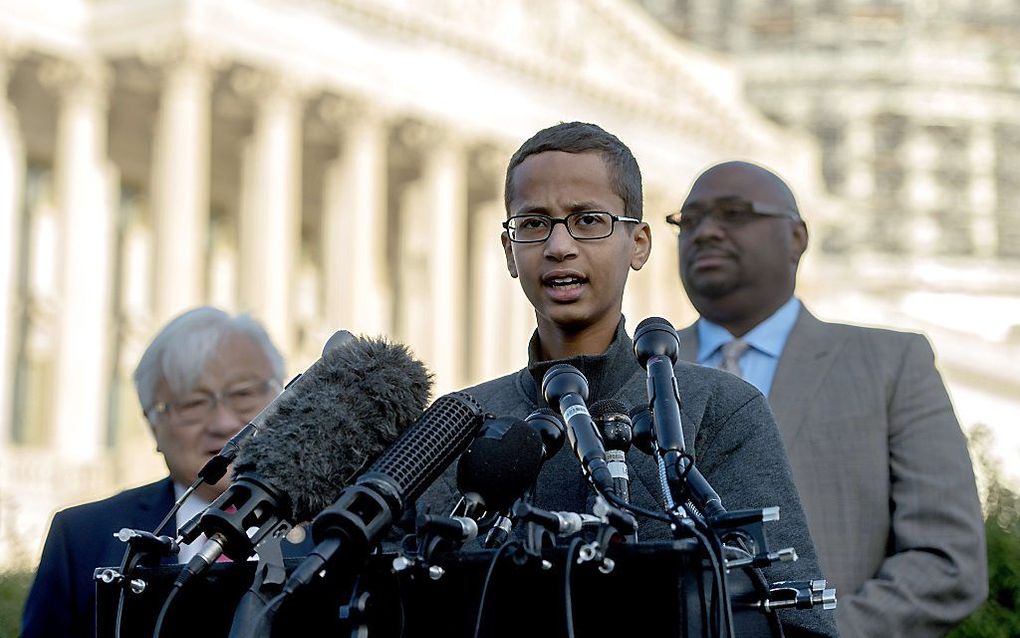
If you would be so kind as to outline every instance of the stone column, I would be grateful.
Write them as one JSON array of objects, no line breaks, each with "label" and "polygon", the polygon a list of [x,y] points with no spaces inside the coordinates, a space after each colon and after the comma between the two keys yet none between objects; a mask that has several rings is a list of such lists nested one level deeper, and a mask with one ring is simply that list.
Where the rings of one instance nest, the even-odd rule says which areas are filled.
[{"label": "stone column", "polygon": [[904,253],[911,253],[920,256],[930,256],[937,253],[942,232],[937,217],[941,208],[947,205],[943,184],[938,183],[936,172],[940,150],[936,141],[923,126],[913,129],[905,141],[903,151],[905,158],[905,202],[915,213],[904,228],[905,236]]},{"label": "stone column", "polygon": [[431,299],[430,312],[432,323],[432,369],[436,376],[436,392],[446,392],[462,384],[465,378],[466,305],[467,231],[467,157],[461,142],[445,132],[432,133],[426,144],[423,171],[424,200],[432,236],[432,241],[429,278]]},{"label": "stone column", "polygon": [[970,191],[968,199],[971,213],[971,227],[975,253],[977,257],[989,258],[995,255],[997,240],[995,211],[997,198],[996,192],[995,157],[995,132],[993,126],[986,122],[973,124],[969,152],[969,165],[971,170]]},{"label": "stone column", "polygon": [[500,241],[500,225],[505,217],[503,202],[491,201],[484,204],[476,213],[477,218],[470,241],[470,270],[474,278],[467,307],[473,319],[473,328],[471,336],[469,367],[470,382],[474,383],[493,378],[510,371],[511,349],[521,350],[524,346],[513,332],[512,316],[512,301],[514,296],[522,294],[509,274]]},{"label": "stone column", "polygon": [[111,201],[110,167],[107,158],[107,71],[97,63],[74,65],[62,63],[43,71],[44,81],[60,91],[55,164],[55,199],[61,215],[61,307],[58,332],[58,350],[53,400],[55,408],[54,446],[62,457],[81,461],[93,460],[98,456],[105,427],[109,377],[109,322],[114,223]]},{"label": "stone column", "polygon": [[21,216],[22,186],[24,182],[24,152],[18,126],[17,114],[7,98],[7,89],[14,65],[11,52],[0,46],[0,450],[10,442],[12,409],[12,391],[14,379],[14,368],[13,343],[17,309],[16,290],[17,269],[20,259]]},{"label": "stone column", "polygon": [[847,118],[845,143],[846,165],[845,194],[855,201],[862,202],[869,201],[873,193],[874,185],[873,171],[874,153],[874,134],[871,124],[871,114],[861,113]]},{"label": "stone column", "polygon": [[333,328],[372,335],[391,333],[391,294],[387,272],[387,123],[370,105],[333,104],[330,108],[332,117],[341,127],[341,149],[339,157],[326,173],[322,238],[326,315]]},{"label": "stone column", "polygon": [[172,53],[163,70],[163,84],[152,152],[151,197],[155,232],[155,259],[154,318],[158,325],[186,309],[202,303],[205,297],[203,289],[209,208],[210,102],[210,72],[207,62],[196,54],[185,50]]},{"label": "stone column", "polygon": [[292,282],[296,276],[295,257],[300,241],[301,102],[296,87],[279,78],[261,74],[246,74],[237,80],[236,86],[256,101],[254,130],[246,152],[240,225],[240,270],[241,306],[263,321],[272,338],[283,352],[290,353],[294,342],[292,314],[293,290]]}]

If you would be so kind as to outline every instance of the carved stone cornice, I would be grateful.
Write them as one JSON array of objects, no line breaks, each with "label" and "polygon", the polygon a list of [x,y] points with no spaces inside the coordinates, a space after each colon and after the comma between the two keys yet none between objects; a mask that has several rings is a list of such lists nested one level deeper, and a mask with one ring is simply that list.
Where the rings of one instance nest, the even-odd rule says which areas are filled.
[{"label": "carved stone cornice", "polygon": [[231,72],[229,79],[229,86],[236,94],[249,99],[261,106],[281,101],[287,102],[304,100],[313,88],[306,82],[292,75],[266,70],[238,67]]},{"label": "carved stone cornice", "polygon": [[385,126],[391,123],[394,113],[375,104],[362,96],[340,96],[333,94],[324,94],[317,99],[312,107],[312,111],[316,117],[339,135],[343,135],[355,127],[372,126]]},{"label": "carved stone cornice", "polygon": [[11,37],[7,34],[2,34],[0,37],[0,100],[6,99],[8,85],[13,75],[15,64],[27,54],[27,48],[25,44],[19,40]]},{"label": "carved stone cornice", "polygon": [[43,85],[59,93],[61,100],[93,103],[98,107],[105,107],[108,100],[108,94],[112,81],[112,75],[108,66],[97,59],[88,59],[83,61],[49,60],[38,66],[38,78]]},{"label": "carved stone cornice", "polygon": [[[692,69],[696,65],[717,66],[702,54],[692,63],[683,47],[635,9],[610,0],[580,0],[575,3],[532,3],[508,1],[495,5],[507,19],[492,15],[494,5],[423,0],[415,3],[397,3],[390,0],[320,0],[340,19],[364,24],[396,34],[437,42],[480,62],[500,66],[514,76],[523,76],[555,86],[557,91],[570,91],[585,99],[641,117],[644,121],[691,133],[725,150],[742,148],[743,131],[748,128],[740,109],[708,87],[706,69]],[[525,14],[527,26],[518,33],[507,33],[506,23],[517,21],[515,14]],[[709,116],[716,124],[706,127],[702,122]],[[505,43],[517,41],[522,46],[512,47]]]},{"label": "carved stone cornice", "polygon": [[141,45],[138,54],[139,59],[148,66],[161,69],[165,72],[171,72],[178,69],[199,73],[211,73],[224,69],[229,62],[229,58],[214,44],[196,41],[180,33],[166,39]]}]

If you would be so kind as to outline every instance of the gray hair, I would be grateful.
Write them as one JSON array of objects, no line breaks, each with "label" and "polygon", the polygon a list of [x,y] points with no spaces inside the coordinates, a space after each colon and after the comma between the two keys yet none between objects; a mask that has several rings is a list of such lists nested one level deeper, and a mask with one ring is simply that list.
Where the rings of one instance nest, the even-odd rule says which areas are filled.
[{"label": "gray hair", "polygon": [[190,391],[201,377],[209,358],[223,339],[230,335],[242,335],[247,337],[262,350],[270,364],[274,381],[282,382],[284,371],[283,357],[271,341],[265,329],[257,320],[246,314],[233,316],[214,307],[204,306],[187,311],[174,318],[154,338],[141,357],[133,375],[133,380],[143,411],[147,414],[155,402],[156,387],[165,379],[174,395],[181,396]]}]

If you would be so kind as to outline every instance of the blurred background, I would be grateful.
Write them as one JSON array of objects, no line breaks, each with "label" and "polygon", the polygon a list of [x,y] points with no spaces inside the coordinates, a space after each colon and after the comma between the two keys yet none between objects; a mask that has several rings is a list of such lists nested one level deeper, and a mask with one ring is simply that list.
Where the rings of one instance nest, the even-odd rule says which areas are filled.
[{"label": "blurred background", "polygon": [[181,310],[204,303],[251,313],[265,323],[295,374],[312,361],[335,329],[387,336],[410,345],[437,375],[436,394],[519,368],[534,321],[526,300],[506,273],[499,238],[505,165],[516,146],[539,129],[564,120],[595,121],[633,148],[645,176],[645,215],[654,230],[651,263],[631,278],[624,310],[632,327],[644,316],[663,315],[681,327],[695,318],[678,281],[675,238],[664,222],[700,170],[723,159],[749,159],[771,167],[791,182],[813,236],[798,293],[821,318],[925,332],[931,339],[976,461],[990,532],[994,596],[966,635],[1020,635],[1020,547],[1016,492],[1020,478],[1020,1],[1011,0],[9,0],[0,0],[0,570],[0,632],[14,633],[21,599],[54,511],[165,475],[129,378],[153,331]]}]

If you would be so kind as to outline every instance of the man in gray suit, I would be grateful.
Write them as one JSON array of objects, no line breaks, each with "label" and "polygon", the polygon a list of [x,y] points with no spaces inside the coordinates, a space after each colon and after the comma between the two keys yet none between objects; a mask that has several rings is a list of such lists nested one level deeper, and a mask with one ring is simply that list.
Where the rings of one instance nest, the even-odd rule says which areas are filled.
[{"label": "man in gray suit", "polygon": [[813,316],[794,295],[797,269],[809,237],[792,192],[778,176],[757,165],[730,161],[708,169],[695,182],[679,213],[667,219],[679,228],[680,273],[684,287],[702,318],[681,332],[682,358],[738,374],[767,396],[778,424],[824,574],[840,594],[837,621],[842,636],[936,636],[945,634],[983,601],[987,594],[987,569],[981,512],[966,443],[934,361],[933,349],[922,335],[822,322]]}]

